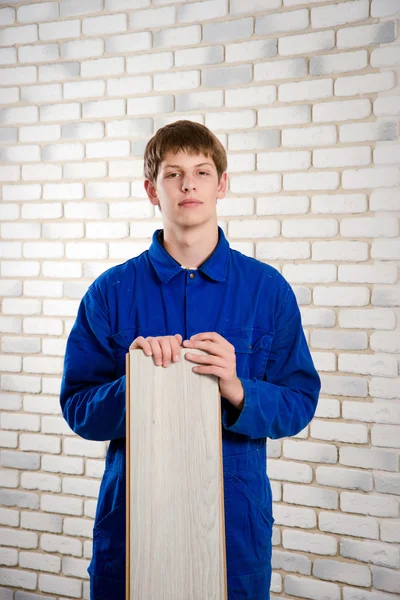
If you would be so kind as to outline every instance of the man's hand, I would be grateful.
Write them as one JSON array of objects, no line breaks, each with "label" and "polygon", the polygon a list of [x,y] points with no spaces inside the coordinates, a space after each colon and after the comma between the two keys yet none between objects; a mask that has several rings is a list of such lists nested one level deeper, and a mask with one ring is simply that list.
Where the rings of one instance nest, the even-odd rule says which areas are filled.
[{"label": "man's hand", "polygon": [[141,348],[147,356],[153,356],[153,359],[156,366],[168,367],[172,362],[178,362],[180,359],[180,347],[182,343],[182,337],[179,333],[172,336],[149,337],[145,338],[141,336],[137,337],[131,344],[130,349]]},{"label": "man's hand", "polygon": [[190,339],[183,342],[184,348],[195,348],[206,351],[210,355],[202,355],[191,353],[186,353],[186,359],[198,363],[203,366],[196,366],[192,370],[199,374],[211,374],[219,377],[219,388],[221,395],[237,408],[241,410],[244,404],[244,391],[241,382],[236,373],[236,358],[234,346],[216,332],[205,332],[194,335]]}]

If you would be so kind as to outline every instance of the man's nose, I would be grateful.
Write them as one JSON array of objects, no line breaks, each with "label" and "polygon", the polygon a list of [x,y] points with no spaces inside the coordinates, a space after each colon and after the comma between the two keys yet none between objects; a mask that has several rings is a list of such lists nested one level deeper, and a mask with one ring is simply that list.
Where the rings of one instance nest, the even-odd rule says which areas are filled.
[{"label": "man's nose", "polygon": [[193,177],[189,176],[185,176],[183,179],[182,185],[183,189],[187,189],[185,190],[191,189],[195,189],[195,183]]}]

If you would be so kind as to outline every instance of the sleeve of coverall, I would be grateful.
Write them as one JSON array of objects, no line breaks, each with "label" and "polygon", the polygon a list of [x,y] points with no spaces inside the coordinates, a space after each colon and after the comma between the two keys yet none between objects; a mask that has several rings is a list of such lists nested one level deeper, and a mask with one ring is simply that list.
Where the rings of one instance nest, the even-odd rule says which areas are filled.
[{"label": "sleeve of coverall", "polygon": [[244,391],[244,404],[242,410],[225,412],[223,416],[223,425],[225,429],[254,438],[278,438],[295,435],[307,425],[315,414],[320,388],[320,379],[313,363],[303,331],[300,313],[294,293],[289,286],[276,321],[274,335],[263,380],[240,378]]},{"label": "sleeve of coverall", "polygon": [[85,439],[98,441],[124,437],[126,433],[125,415],[126,405],[126,380],[125,375],[116,379],[116,361],[109,343],[110,329],[108,316],[101,300],[93,290],[89,289],[80,304],[76,320],[68,339],[64,363],[64,369],[61,387],[60,400],[63,416],[72,430]]}]

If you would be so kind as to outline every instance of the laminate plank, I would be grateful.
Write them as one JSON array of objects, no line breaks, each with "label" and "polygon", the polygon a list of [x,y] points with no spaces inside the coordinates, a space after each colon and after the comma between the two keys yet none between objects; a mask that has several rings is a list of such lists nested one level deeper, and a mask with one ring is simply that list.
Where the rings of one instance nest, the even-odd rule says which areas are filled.
[{"label": "laminate plank", "polygon": [[[217,377],[192,373],[194,364],[183,357],[188,350],[182,349],[180,361],[165,368],[155,366],[152,357],[147,357],[142,350],[133,349],[127,356],[127,600],[227,600],[225,540],[220,396]],[[190,349],[192,353],[207,354],[197,349]]]}]

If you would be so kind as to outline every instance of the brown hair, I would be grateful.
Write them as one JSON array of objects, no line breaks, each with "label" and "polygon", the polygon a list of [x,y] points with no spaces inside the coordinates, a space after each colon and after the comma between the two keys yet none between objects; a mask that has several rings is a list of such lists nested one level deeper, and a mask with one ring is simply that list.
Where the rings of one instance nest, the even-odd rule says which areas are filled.
[{"label": "brown hair", "polygon": [[216,136],[204,125],[187,120],[178,120],[159,129],[156,133],[149,141],[146,146],[144,154],[144,177],[154,183],[157,178],[160,165],[164,158],[167,152],[171,151],[176,154],[180,151],[185,151],[191,154],[203,153],[207,158],[210,154],[214,162],[217,170],[219,183],[222,174],[227,170],[227,161],[226,152],[223,146]]}]

